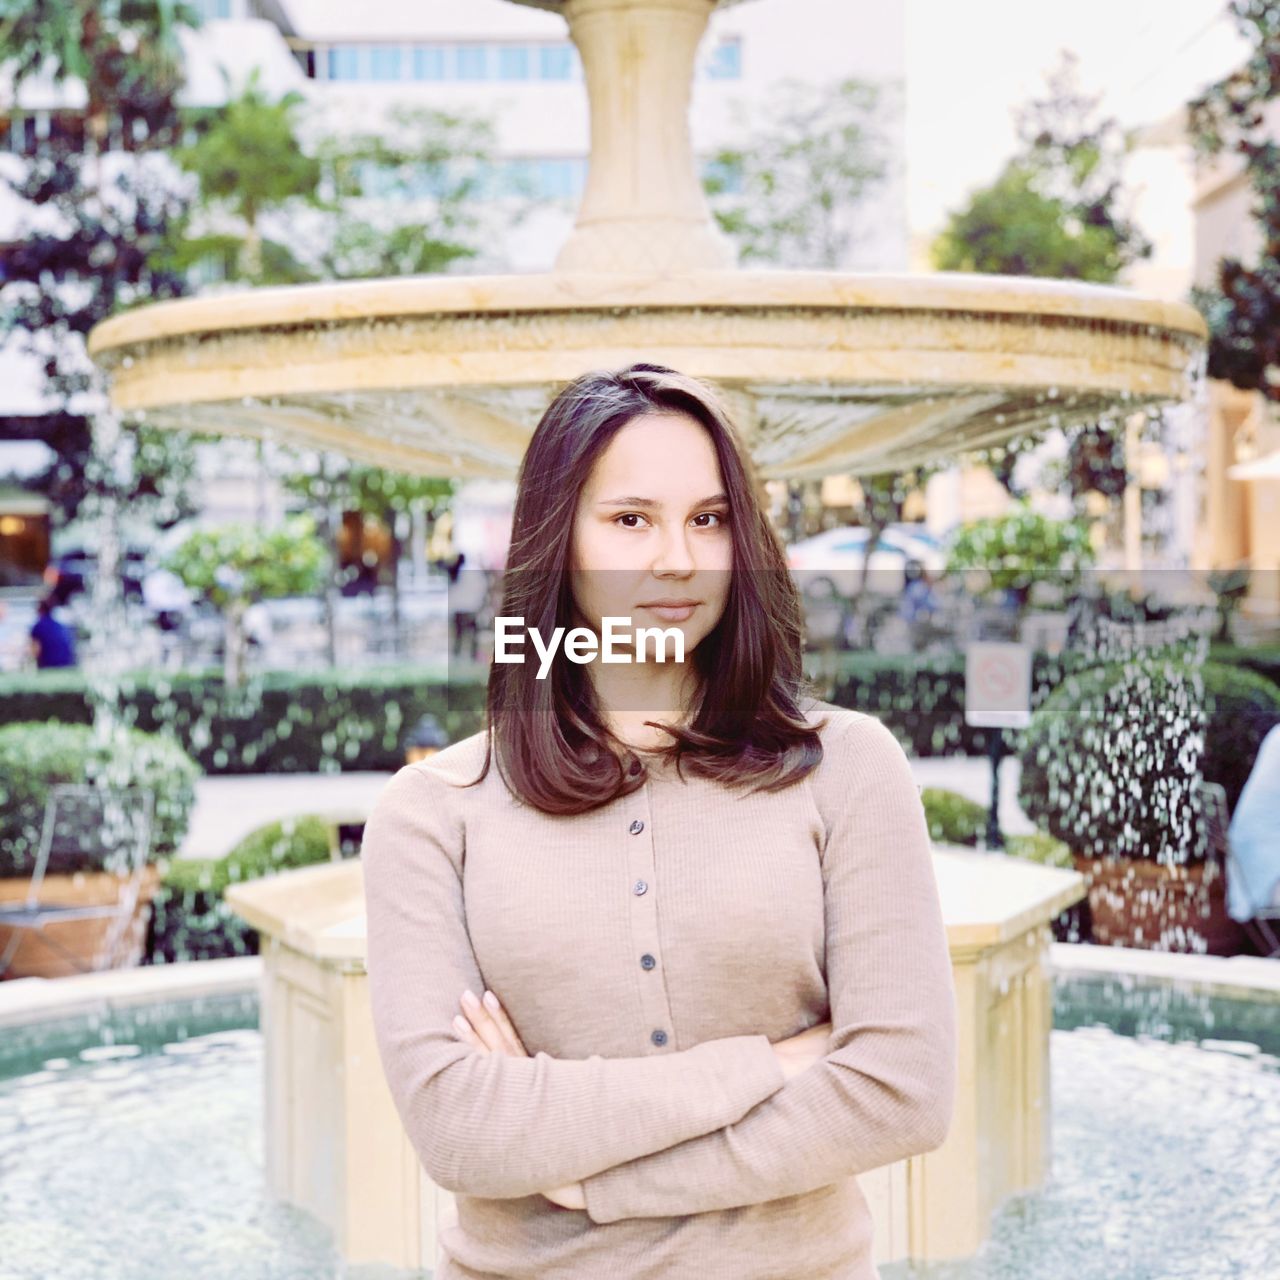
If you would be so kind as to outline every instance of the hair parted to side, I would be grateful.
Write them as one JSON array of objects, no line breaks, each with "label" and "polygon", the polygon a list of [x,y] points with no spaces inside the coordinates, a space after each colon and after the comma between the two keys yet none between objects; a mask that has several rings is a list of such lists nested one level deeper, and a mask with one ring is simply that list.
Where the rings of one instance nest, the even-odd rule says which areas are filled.
[{"label": "hair parted to side", "polygon": [[[577,503],[595,462],[620,429],[642,413],[679,412],[697,421],[711,436],[728,498],[733,560],[724,615],[691,655],[700,688],[689,726],[661,723],[675,740],[665,751],[683,769],[730,784],[775,790],[798,781],[820,763],[823,751],[817,730],[804,719],[797,703],[810,691],[802,669],[802,617],[800,601],[782,546],[761,503],[754,468],[716,391],[700,380],[652,363],[637,363],[618,371],[586,373],[561,389],[543,414],[521,462],[500,614],[519,617],[545,635],[572,624],[571,553]],[[586,812],[643,786],[643,774],[629,777],[623,759],[629,751],[605,726],[589,675],[578,663],[556,662],[543,680],[528,662],[491,665],[486,704],[487,749],[479,783],[494,762],[511,791],[525,802],[554,815]]]}]

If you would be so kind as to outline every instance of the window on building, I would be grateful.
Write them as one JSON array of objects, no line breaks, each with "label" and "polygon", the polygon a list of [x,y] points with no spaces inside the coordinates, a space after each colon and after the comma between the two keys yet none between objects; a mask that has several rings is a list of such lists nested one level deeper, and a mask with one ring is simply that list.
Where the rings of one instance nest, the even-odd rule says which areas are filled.
[{"label": "window on building", "polygon": [[399,45],[374,45],[369,47],[369,79],[376,82],[399,81],[402,77],[402,51]]},{"label": "window on building", "polygon": [[522,45],[505,45],[498,48],[498,75],[501,80],[526,80],[530,78],[530,48]]},{"label": "window on building", "polygon": [[327,68],[327,79],[337,81],[351,81],[361,79],[360,50],[359,46],[339,46],[328,49]]},{"label": "window on building", "polygon": [[413,48],[412,67],[413,65],[412,78],[418,81],[436,81],[445,79],[446,70],[444,47],[437,45],[418,45]]},{"label": "window on building", "polygon": [[489,78],[489,47],[481,44],[462,44],[455,47],[455,72],[457,80],[470,81],[480,81]]},{"label": "window on building", "polygon": [[732,37],[723,40],[713,49],[705,67],[706,76],[713,79],[740,79],[742,74],[741,57],[741,40],[737,37]]},{"label": "window on building", "polygon": [[574,65],[572,45],[566,43],[541,46],[538,52],[539,78],[545,80],[570,80],[573,75]]},{"label": "window on building", "polygon": [[232,16],[232,0],[194,0],[193,6],[201,22],[216,20],[229,20]]},{"label": "window on building", "polygon": [[309,76],[339,81],[495,81],[565,81],[581,78],[581,66],[575,49],[568,40],[556,43],[536,44],[468,42],[453,44],[426,42],[412,45],[356,44],[321,47],[297,56]]}]

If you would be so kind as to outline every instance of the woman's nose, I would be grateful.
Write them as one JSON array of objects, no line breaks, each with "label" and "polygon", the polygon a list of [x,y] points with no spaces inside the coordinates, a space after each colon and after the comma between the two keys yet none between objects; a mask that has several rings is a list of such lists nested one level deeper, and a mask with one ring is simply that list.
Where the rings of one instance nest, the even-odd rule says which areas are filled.
[{"label": "woman's nose", "polygon": [[683,527],[661,532],[658,550],[653,566],[654,571],[672,573],[690,573],[696,568],[687,530]]}]

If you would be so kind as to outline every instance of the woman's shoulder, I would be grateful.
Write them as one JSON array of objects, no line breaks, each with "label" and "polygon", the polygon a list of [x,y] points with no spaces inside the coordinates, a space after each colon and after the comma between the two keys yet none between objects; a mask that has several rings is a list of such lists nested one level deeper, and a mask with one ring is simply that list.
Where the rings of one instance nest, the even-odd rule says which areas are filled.
[{"label": "woman's shoulder", "polygon": [[896,739],[876,716],[814,697],[800,699],[799,708],[807,723],[817,728],[824,750],[869,750],[884,749],[887,739],[896,746]]},{"label": "woman's shoulder", "polygon": [[480,730],[406,766],[421,773],[439,785],[463,786],[476,780],[484,766],[486,755],[488,735],[487,730]]}]

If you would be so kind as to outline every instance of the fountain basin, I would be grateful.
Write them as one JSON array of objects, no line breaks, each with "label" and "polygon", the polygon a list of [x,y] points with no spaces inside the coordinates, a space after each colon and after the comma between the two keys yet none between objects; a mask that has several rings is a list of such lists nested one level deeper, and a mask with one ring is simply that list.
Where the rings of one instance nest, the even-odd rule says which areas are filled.
[{"label": "fountain basin", "polygon": [[880,276],[809,272],[728,270],[625,274],[557,272],[543,275],[422,277],[263,289],[158,304],[104,321],[90,336],[90,353],[110,375],[112,403],[161,426],[237,434],[341,451],[373,463],[425,474],[513,476],[537,420],[557,387],[585,371],[650,359],[707,379],[723,388],[762,476],[769,478],[894,469],[999,442],[1015,435],[1186,399],[1203,356],[1205,325],[1194,309],[1112,288],[1065,282],[962,275]]},{"label": "fountain basin", "polygon": [[[298,869],[228,887],[225,902],[261,934],[267,1173],[272,1193],[310,1212],[330,1227],[338,1248],[351,1263],[379,1261],[410,1268],[432,1266],[442,1230],[456,1219],[454,1196],[429,1180],[408,1140],[383,1077],[375,1040],[365,968],[365,922],[361,863],[353,859]],[[862,1174],[857,1180],[875,1219],[876,1263],[970,1257],[987,1239],[993,1212],[1007,1198],[1042,1186],[1050,1164],[1048,1052],[1052,999],[1045,958],[1053,939],[1048,922],[1085,893],[1083,876],[1006,857],[950,848],[935,850],[934,863],[951,952],[959,1018],[960,1071],[954,1121],[947,1141],[937,1150]]]},{"label": "fountain basin", "polygon": [[[346,1264],[320,1223],[267,1194],[261,1154],[264,1042],[258,1028],[261,958],[244,958],[0,984],[0,1249],[12,1280],[93,1274],[95,1280],[132,1280],[167,1273],[178,1255],[189,1273],[220,1280],[252,1274],[262,1280],[386,1280],[409,1273]],[[1154,1275],[1266,1274],[1278,1240],[1267,1200],[1280,1177],[1276,1144],[1256,1140],[1272,1129],[1280,1092],[1280,965],[1248,957],[1206,957],[1054,943],[1051,949],[1054,1009],[1052,1040],[1054,1167],[1046,1188],[1001,1207],[987,1248],[973,1262],[940,1264],[936,1280],[1144,1280]],[[932,1280],[935,1270],[884,1264],[883,1280]]]}]

